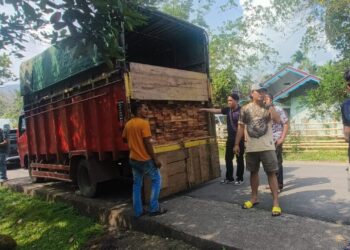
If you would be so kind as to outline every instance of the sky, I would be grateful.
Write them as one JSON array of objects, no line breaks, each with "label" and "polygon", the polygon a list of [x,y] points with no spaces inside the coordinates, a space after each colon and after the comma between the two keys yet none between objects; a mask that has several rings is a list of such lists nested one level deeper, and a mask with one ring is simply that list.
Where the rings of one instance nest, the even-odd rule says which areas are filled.
[{"label": "sky", "polygon": [[[273,41],[271,45],[274,48],[279,52],[278,61],[283,62],[290,61],[291,56],[297,51],[302,37],[303,30],[293,33],[289,33],[283,34],[275,32],[267,28],[262,31]],[[241,6],[241,0],[237,0],[237,7],[224,12],[219,8],[228,0],[218,0],[216,4],[205,17],[205,19],[209,25],[211,31],[216,31],[219,26],[223,24],[224,21],[235,19],[243,15],[247,14]],[[45,50],[50,45],[47,43],[42,43],[38,41],[31,40],[26,46],[26,51],[22,54],[26,55],[23,59],[11,58],[13,63],[11,69],[16,75],[19,75],[19,68],[22,61],[25,61]],[[320,65],[336,57],[336,52],[329,46],[321,50],[314,51],[309,55],[310,59]],[[264,75],[275,72],[275,69],[270,65],[261,65],[255,70],[254,75],[257,81]],[[265,6],[269,5],[270,0],[254,0],[255,4],[259,4]],[[10,82],[9,84],[18,84],[18,82]]]},{"label": "sky", "polygon": [[[292,56],[299,48],[299,44],[301,43],[303,34],[307,30],[304,28],[300,28],[294,32],[290,26],[295,26],[298,20],[286,24],[283,33],[274,31],[270,28],[266,28],[262,30],[269,39],[273,41],[270,46],[277,50],[279,54],[277,58],[279,62],[289,62]],[[313,50],[315,51],[310,51],[308,55],[309,59],[317,65],[322,65],[329,61],[337,57],[337,53],[330,45],[326,45],[323,49]],[[276,72],[274,68],[268,65],[265,67],[261,65],[257,71],[258,77],[261,77],[267,73],[271,73]],[[267,7],[271,5],[270,0],[253,0],[253,3],[257,5],[258,4]],[[298,15],[299,14],[295,13],[296,19],[298,19]],[[243,10],[242,15],[246,14]]]}]

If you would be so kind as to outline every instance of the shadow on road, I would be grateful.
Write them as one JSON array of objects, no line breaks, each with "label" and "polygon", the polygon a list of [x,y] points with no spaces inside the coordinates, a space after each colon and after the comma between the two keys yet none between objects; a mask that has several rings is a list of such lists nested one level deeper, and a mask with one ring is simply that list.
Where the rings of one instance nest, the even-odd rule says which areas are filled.
[{"label": "shadow on road", "polygon": [[[329,178],[321,177],[311,177],[309,178],[296,178],[291,181],[286,182],[284,186],[283,191],[284,192],[298,188],[310,186],[323,184],[328,183],[330,183],[330,179]],[[291,176],[285,176],[288,177],[293,177]]]}]

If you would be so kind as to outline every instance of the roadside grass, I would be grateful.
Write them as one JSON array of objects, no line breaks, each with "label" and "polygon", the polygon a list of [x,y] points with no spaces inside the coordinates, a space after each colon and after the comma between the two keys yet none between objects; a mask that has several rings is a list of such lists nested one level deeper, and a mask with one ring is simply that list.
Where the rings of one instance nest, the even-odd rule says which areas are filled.
[{"label": "roadside grass", "polygon": [[331,161],[344,162],[348,162],[348,158],[347,151],[343,150],[320,150],[318,151],[309,151],[289,152],[285,152],[284,155],[284,160],[291,161]]},{"label": "roadside grass", "polygon": [[[347,151],[345,150],[320,150],[316,151],[308,151],[288,152],[284,152],[284,156],[283,159],[287,161],[330,161],[347,162],[348,160]],[[224,159],[225,155],[225,146],[223,145],[219,145],[219,153],[220,159]]]},{"label": "roadside grass", "polygon": [[221,159],[225,159],[225,146],[221,144],[219,144],[219,158]]},{"label": "roadside grass", "polygon": [[91,238],[103,234],[103,227],[89,218],[78,215],[76,211],[71,207],[62,203],[44,201],[37,198],[29,197],[23,194],[13,192],[6,188],[0,188],[0,233],[9,235],[17,241],[17,249],[21,250],[32,249],[48,249],[53,250],[58,249],[62,250],[69,249],[81,249],[84,244]]}]

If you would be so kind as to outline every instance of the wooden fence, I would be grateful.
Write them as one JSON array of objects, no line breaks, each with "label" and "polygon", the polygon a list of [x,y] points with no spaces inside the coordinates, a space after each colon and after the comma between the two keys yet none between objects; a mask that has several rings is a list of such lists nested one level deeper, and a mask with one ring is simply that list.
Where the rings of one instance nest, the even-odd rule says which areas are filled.
[{"label": "wooden fence", "polygon": [[310,151],[331,150],[343,151],[348,149],[348,144],[344,141],[346,140],[338,139],[322,138],[309,140],[311,139],[307,138],[301,138],[297,141],[293,139],[290,138],[292,137],[287,137],[287,139],[283,146],[285,152],[289,152]]},{"label": "wooden fence", "polygon": [[[347,150],[348,145],[343,138],[343,125],[339,122],[330,122],[326,123],[305,123],[301,124],[291,123],[290,125],[290,129],[284,144],[284,151],[287,152],[310,151],[329,150]],[[224,145],[226,138],[218,138],[218,142],[220,145]]]},{"label": "wooden fence", "polygon": [[325,137],[338,138],[342,138],[343,136],[343,126],[341,122],[334,122],[312,123],[295,123],[291,122],[290,125],[290,129],[289,129],[291,134],[297,134],[302,137]]}]

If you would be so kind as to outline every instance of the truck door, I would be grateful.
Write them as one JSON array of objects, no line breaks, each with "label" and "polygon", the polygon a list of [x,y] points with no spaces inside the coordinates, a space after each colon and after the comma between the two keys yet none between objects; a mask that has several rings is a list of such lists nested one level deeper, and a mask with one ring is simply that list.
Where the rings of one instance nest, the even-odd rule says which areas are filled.
[{"label": "truck door", "polygon": [[27,139],[26,128],[25,119],[24,115],[20,115],[18,124],[17,137],[18,151],[20,158],[20,164],[22,168],[28,168],[28,148]]}]

